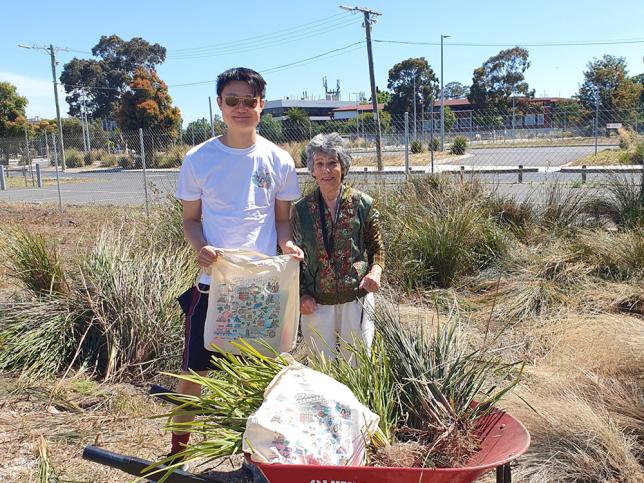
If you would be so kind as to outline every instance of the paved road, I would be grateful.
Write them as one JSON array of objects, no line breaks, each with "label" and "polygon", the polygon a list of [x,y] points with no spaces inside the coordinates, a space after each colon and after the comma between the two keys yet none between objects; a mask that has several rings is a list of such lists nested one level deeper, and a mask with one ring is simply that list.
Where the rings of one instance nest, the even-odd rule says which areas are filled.
[{"label": "paved road", "polygon": [[[61,176],[61,196],[63,204],[104,204],[142,206],[145,202],[142,171],[113,171],[98,173],[66,173]],[[573,189],[581,187],[581,173],[560,173],[557,168],[542,168],[537,172],[523,172],[521,184],[517,173],[473,173],[464,172],[464,179],[474,177],[499,192],[521,198],[529,197],[540,198],[547,192],[549,186],[556,182],[568,184]],[[358,171],[350,173],[347,179],[354,184],[377,192],[397,184],[405,178],[404,172],[391,170],[384,173]],[[42,188],[11,188],[5,191],[0,191],[0,200],[11,201],[59,203],[56,183],[51,183]],[[149,202],[153,203],[173,195],[178,172],[147,172]],[[604,173],[587,173],[587,188],[595,189],[613,175]],[[616,175],[633,183],[640,183],[641,173],[625,173]],[[460,176],[455,166],[436,166],[437,171],[453,170],[453,176]],[[301,172],[299,178],[302,183],[311,179],[306,172]],[[421,173],[426,171],[419,169],[413,172]],[[45,173],[49,177],[53,174]]]},{"label": "paved road", "polygon": [[[549,146],[527,147],[497,147],[493,148],[471,147],[467,150],[467,155],[451,160],[442,161],[440,164],[472,166],[515,166],[522,165],[526,167],[532,166],[549,167],[561,166],[594,153],[594,145],[585,145],[581,146]],[[357,152],[352,155],[357,158],[375,158],[375,151]],[[613,149],[617,147],[612,145],[600,145],[597,150]],[[396,151],[386,151],[390,153],[401,154],[405,151],[401,149]],[[427,152],[425,157],[430,158]]]},{"label": "paved road", "polygon": [[[560,173],[561,166],[581,157],[594,153],[594,146],[577,146],[555,147],[543,147],[471,148],[467,155],[451,162],[435,164],[435,172],[458,171],[460,166],[465,166],[465,176],[469,177],[467,170],[498,170],[502,168],[514,169],[521,164],[528,170],[537,168],[539,172],[524,172],[521,184],[517,173],[475,173],[479,180],[495,188],[520,197],[538,188],[542,192],[551,182],[562,182],[577,186],[581,184],[581,173]],[[88,204],[92,203],[141,206],[145,203],[143,171],[112,169],[114,170],[74,173],[69,170],[60,176],[61,197],[64,204]],[[386,167],[386,173],[366,171],[361,166],[350,173],[347,179],[357,185],[368,186],[372,191],[374,186],[390,186],[401,181],[405,176],[400,167]],[[10,189],[0,192],[0,200],[58,203],[58,194],[56,184],[51,182],[40,189],[15,187],[15,180]],[[173,195],[179,170],[147,170],[148,200],[154,202]],[[603,182],[612,175],[604,173],[588,173],[587,184],[591,187]],[[620,174],[634,183],[639,183],[641,173]],[[52,167],[43,168],[43,177],[51,179],[56,177]],[[300,170],[300,181],[310,180],[306,170]],[[9,176],[22,179],[21,173],[13,171]],[[413,171],[426,169],[417,166]],[[612,147],[600,146],[601,150]]]}]

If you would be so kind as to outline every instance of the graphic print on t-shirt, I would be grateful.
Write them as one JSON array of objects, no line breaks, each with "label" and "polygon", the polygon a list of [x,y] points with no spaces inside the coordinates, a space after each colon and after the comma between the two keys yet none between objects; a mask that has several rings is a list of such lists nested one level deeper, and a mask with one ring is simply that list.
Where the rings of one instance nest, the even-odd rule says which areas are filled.
[{"label": "graphic print on t-shirt", "polygon": [[271,188],[271,182],[272,182],[270,174],[268,170],[264,167],[258,167],[256,171],[253,173],[252,178],[253,183],[260,188],[267,189]]},{"label": "graphic print on t-shirt", "polygon": [[217,301],[217,311],[216,326],[213,335],[227,338],[268,339],[276,337],[276,329],[280,324],[280,310],[279,281],[275,279],[258,279],[250,280],[246,279],[243,283],[230,282],[219,284],[219,297]]}]

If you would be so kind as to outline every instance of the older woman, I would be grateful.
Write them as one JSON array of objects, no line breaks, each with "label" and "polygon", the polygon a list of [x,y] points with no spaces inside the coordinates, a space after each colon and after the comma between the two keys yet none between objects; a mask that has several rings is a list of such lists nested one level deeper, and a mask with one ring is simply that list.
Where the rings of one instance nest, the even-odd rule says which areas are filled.
[{"label": "older woman", "polygon": [[[317,351],[332,359],[335,355],[339,338],[350,343],[356,338],[370,348],[374,332],[374,326],[371,319],[374,303],[374,292],[379,291],[381,275],[384,265],[384,251],[379,225],[379,214],[373,207],[373,201],[371,197],[342,183],[351,165],[351,156],[345,149],[342,138],[336,133],[316,135],[306,147],[308,169],[317,183],[317,188],[294,205],[294,239],[304,252],[300,279],[301,293],[300,306],[302,331],[305,343],[310,351]],[[341,349],[345,358],[351,356]]]}]

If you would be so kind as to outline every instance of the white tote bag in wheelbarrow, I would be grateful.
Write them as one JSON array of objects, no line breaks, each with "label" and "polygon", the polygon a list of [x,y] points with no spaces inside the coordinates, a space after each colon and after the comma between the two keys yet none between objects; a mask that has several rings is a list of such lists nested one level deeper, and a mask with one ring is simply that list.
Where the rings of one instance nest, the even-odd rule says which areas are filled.
[{"label": "white tote bag in wheelbarrow", "polygon": [[378,431],[379,417],[358,401],[349,388],[330,377],[296,362],[288,355],[284,356],[290,360],[288,365],[278,373],[265,390],[263,404],[248,418],[242,443],[244,452],[249,453],[253,461],[263,463],[322,465],[364,465],[366,445],[372,435]]},{"label": "white tote bag in wheelbarrow", "polygon": [[269,349],[259,341],[263,341],[277,352],[288,352],[295,347],[299,318],[299,262],[290,255],[270,257],[253,251],[225,249],[223,255],[210,267],[211,281],[204,335],[204,346],[207,350],[237,354],[239,350],[231,343],[243,339],[265,355],[272,355]]}]

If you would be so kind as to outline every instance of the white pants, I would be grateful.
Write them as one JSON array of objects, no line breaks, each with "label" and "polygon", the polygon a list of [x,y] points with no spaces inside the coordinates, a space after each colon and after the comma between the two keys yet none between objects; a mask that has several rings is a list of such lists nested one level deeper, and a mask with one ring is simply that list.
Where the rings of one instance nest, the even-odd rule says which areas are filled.
[{"label": "white pants", "polygon": [[342,340],[350,344],[355,340],[360,340],[367,348],[371,347],[374,335],[374,324],[372,318],[374,307],[374,293],[368,293],[365,297],[354,301],[336,305],[322,305],[318,304],[316,310],[310,315],[301,314],[301,323],[303,338],[309,355],[314,356],[320,353],[324,354],[325,358],[334,359],[338,350],[338,343],[340,343],[340,352],[345,360],[350,360],[352,354],[343,347]]}]

